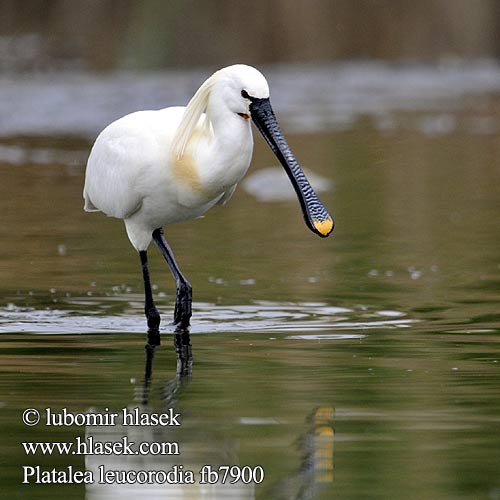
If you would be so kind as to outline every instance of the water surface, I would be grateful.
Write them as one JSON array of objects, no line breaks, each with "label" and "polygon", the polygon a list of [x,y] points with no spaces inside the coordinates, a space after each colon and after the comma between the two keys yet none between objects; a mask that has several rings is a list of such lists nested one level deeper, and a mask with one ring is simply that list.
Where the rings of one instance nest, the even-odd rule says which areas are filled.
[{"label": "water surface", "polygon": [[[166,235],[182,268],[194,287],[194,312],[191,336],[194,359],[192,376],[177,378],[171,319],[175,289],[168,270],[152,247],[151,271],[157,303],[163,316],[161,345],[156,348],[151,378],[145,381],[146,359],[140,266],[120,221],[83,212],[81,195],[85,160],[98,119],[80,128],[35,133],[48,119],[36,120],[24,135],[6,120],[0,144],[0,204],[3,215],[0,272],[1,411],[4,441],[0,454],[3,498],[137,498],[138,493],[153,498],[197,498],[209,492],[177,486],[22,485],[22,465],[93,470],[100,465],[117,469],[168,469],[176,463],[197,471],[204,464],[263,466],[266,478],[260,485],[213,486],[210,498],[389,498],[500,499],[499,291],[500,283],[500,171],[498,167],[498,102],[495,86],[465,88],[444,100],[422,98],[426,75],[412,68],[401,81],[421,82],[412,97],[401,90],[398,107],[382,103],[376,112],[353,112],[337,127],[328,117],[320,100],[308,114],[303,92],[296,100],[284,73],[277,73],[275,94],[290,92],[282,122],[298,159],[323,183],[322,198],[338,222],[333,237],[323,241],[310,233],[302,222],[298,204],[281,189],[279,171],[274,170],[278,201],[258,196],[259,178],[239,188],[227,207],[213,209],[205,218],[166,229]],[[67,408],[72,412],[117,410],[138,405],[144,411],[161,412],[172,406],[182,415],[183,425],[177,429],[25,426],[20,419],[23,409]],[[70,441],[90,435],[107,442],[128,434],[130,439],[179,442],[180,457],[25,456],[21,441]],[[383,77],[362,67],[354,70],[365,76],[366,103],[382,102],[374,90]],[[271,154],[258,139],[250,176],[276,163]],[[356,89],[343,72],[343,94],[334,93],[347,111],[354,110],[345,96]],[[447,80],[432,79],[434,90],[456,85],[448,74]],[[313,85],[327,89],[331,73]],[[78,104],[66,114],[78,117]],[[306,126],[298,128],[302,108]]]}]

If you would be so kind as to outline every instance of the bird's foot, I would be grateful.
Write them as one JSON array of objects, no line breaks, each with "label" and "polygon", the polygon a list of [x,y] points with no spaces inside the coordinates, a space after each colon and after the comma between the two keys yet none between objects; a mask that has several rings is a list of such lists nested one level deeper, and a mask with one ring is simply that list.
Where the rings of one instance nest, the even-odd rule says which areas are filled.
[{"label": "bird's foot", "polygon": [[187,304],[181,302],[178,308],[176,304],[176,309],[174,315],[174,320],[172,324],[175,326],[175,332],[178,333],[189,332],[191,312],[191,303]]},{"label": "bird's foot", "polygon": [[151,332],[159,332],[159,328],[160,322],[161,320],[160,315],[156,307],[152,306],[153,307],[146,307],[145,310],[145,314],[147,319],[148,331]]},{"label": "bird's foot", "polygon": [[188,331],[190,324],[190,318],[192,314],[192,289],[189,282],[179,282],[177,288],[176,302],[174,312],[174,321],[173,323],[176,327],[176,332]]}]

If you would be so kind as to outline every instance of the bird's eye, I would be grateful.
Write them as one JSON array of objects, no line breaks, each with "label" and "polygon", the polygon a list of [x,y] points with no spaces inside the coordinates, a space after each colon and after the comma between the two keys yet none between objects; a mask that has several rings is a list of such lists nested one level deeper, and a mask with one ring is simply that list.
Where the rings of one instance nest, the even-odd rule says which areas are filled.
[{"label": "bird's eye", "polygon": [[242,90],[241,92],[241,96],[246,99],[249,99],[249,95],[246,90]]}]

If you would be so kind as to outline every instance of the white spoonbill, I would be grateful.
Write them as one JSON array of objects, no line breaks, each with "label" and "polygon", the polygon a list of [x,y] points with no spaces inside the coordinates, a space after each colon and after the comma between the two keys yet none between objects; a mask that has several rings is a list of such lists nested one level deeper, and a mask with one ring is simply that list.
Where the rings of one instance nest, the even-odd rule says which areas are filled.
[{"label": "white spoonbill", "polygon": [[251,163],[253,144],[250,117],[260,131],[286,171],[298,197],[306,224],[317,236],[326,237],[333,231],[334,221],[310,185],[283,136],[270,103],[268,84],[263,75],[253,67],[237,64],[217,71],[203,83],[186,107],[172,107],[159,110],[139,111],[125,116],[108,125],[97,138],[89,156],[83,193],[86,211],[101,211],[107,215],[124,220],[128,237],[140,256],[145,292],[145,313],[149,329],[158,331],[160,316],[153,302],[147,258],[147,249],[153,239],[166,260],[176,281],[177,288],[174,321],[178,331],[188,330],[191,315],[192,287],[181,272],[165,239],[162,226],[198,217],[217,204],[223,204],[229,199]]}]

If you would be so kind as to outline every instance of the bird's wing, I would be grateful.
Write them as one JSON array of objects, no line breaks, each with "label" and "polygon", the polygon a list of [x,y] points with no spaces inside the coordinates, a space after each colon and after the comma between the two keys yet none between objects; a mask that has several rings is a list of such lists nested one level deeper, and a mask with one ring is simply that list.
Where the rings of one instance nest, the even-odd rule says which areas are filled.
[{"label": "bird's wing", "polygon": [[216,204],[219,205],[225,205],[227,202],[232,196],[237,186],[237,184],[233,184],[235,185],[229,187],[221,196],[218,200]]},{"label": "bird's wing", "polygon": [[144,198],[145,186],[151,166],[159,163],[159,143],[150,132],[150,122],[151,112],[139,112],[127,116],[113,123],[102,132],[96,141],[90,155],[87,167],[84,195],[86,203],[85,208],[92,211],[99,210],[111,216],[122,218],[129,217],[140,208]]}]

